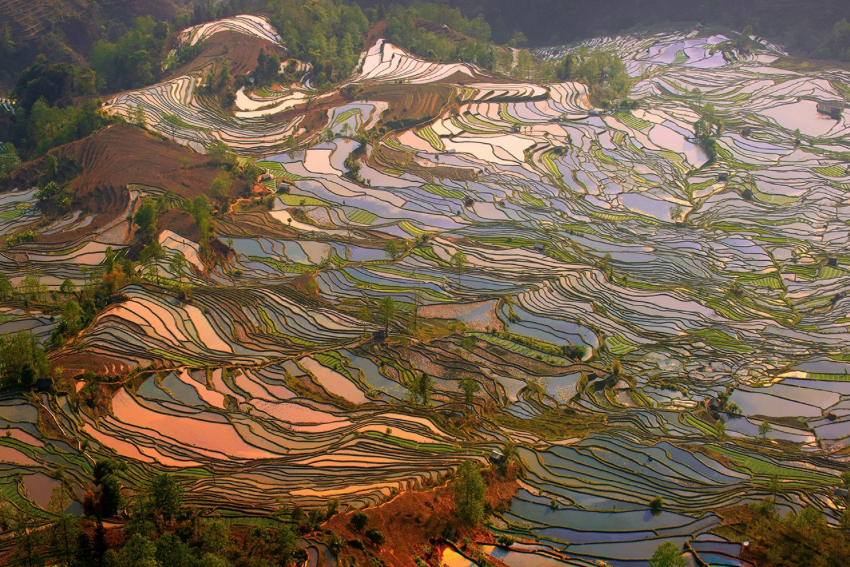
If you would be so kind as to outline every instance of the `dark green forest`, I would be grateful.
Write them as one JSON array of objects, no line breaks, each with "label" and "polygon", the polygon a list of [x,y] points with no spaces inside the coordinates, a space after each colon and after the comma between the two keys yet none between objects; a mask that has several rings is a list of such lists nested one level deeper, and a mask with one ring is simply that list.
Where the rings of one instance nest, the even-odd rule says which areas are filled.
[{"label": "dark green forest", "polygon": [[[299,0],[229,0],[218,3],[195,0],[152,0],[138,3],[125,0],[93,0],[84,4],[66,0],[50,1],[33,28],[28,14],[15,5],[38,7],[47,0],[34,0],[30,3],[10,3],[8,8],[0,7],[0,90],[9,90],[20,72],[41,53],[56,61],[91,65],[101,72],[112,71],[101,85],[112,90],[158,79],[156,60],[169,31],[241,12],[264,12],[269,15],[296,56],[320,61],[316,72],[333,81],[354,65],[366,32],[373,23],[389,19],[395,31],[410,29],[411,17],[431,21],[482,41],[533,47],[567,43],[594,36],[610,34],[635,27],[698,22],[738,29],[751,24],[755,33],[786,47],[795,55],[828,59],[850,60],[850,4],[844,0],[696,0],[692,2],[668,0],[443,0],[430,7],[417,0],[356,0],[310,2],[307,10]],[[420,30],[410,42],[439,58],[458,55],[444,43]],[[464,53],[466,60],[477,60],[486,67],[486,57],[478,45],[476,53]],[[148,16],[140,24],[138,16]]]},{"label": "dark green forest", "polygon": [[[751,24],[755,33],[781,44],[797,55],[850,60],[850,26],[845,22],[837,26],[844,18],[850,19],[850,3],[844,0],[629,0],[451,0],[442,3],[459,9],[470,19],[482,14],[492,31],[492,41],[501,44],[508,43],[512,38],[525,39],[528,45],[534,47],[567,43],[590,37],[615,33],[638,26],[653,26],[667,23],[692,22],[724,26],[739,30]],[[386,4],[373,0],[358,0],[358,4],[381,15],[387,11]],[[411,0],[395,0],[397,4],[412,5],[418,3]]]}]

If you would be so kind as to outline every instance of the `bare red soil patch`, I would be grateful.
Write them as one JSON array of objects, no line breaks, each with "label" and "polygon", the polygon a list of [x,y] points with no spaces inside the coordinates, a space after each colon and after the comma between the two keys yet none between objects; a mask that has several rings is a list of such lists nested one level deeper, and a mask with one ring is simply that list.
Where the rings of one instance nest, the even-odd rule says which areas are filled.
[{"label": "bare red soil patch", "polygon": [[[137,184],[172,192],[184,198],[192,198],[206,193],[220,169],[209,162],[209,158],[177,143],[152,136],[135,127],[119,124],[76,142],[54,149],[49,153],[59,159],[66,157],[72,159],[82,172],[66,186],[73,194],[70,210],[80,210],[85,214],[97,215],[90,225],[82,229],[40,236],[39,241],[48,242],[73,240],[101,227],[126,210],[129,203],[128,185]],[[45,166],[45,157],[24,165],[15,172],[12,185],[22,187],[36,186]],[[245,187],[241,182],[235,182],[231,190],[235,194]],[[189,165],[181,168],[180,160]]]},{"label": "bare red soil patch", "polygon": [[[364,541],[365,551],[360,551],[350,546],[344,548],[339,555],[352,557],[361,565],[368,564],[367,553],[372,553],[384,561],[388,567],[414,567],[414,556],[419,556],[427,561],[440,556],[442,548],[446,547],[445,535],[453,532],[454,539],[461,540],[466,537],[477,543],[496,543],[492,533],[482,526],[473,528],[459,525],[456,518],[453,489],[450,484],[425,491],[405,491],[384,505],[363,511],[369,516],[368,528],[378,528],[384,535],[387,541],[380,547],[373,547],[365,537],[349,525],[353,512],[334,516],[322,527],[334,531],[346,541],[357,539]],[[492,510],[506,510],[519,487],[515,477],[515,469],[511,466],[504,472],[494,469],[488,469],[482,472],[487,484],[487,499]],[[495,565],[502,565],[494,560]]]}]

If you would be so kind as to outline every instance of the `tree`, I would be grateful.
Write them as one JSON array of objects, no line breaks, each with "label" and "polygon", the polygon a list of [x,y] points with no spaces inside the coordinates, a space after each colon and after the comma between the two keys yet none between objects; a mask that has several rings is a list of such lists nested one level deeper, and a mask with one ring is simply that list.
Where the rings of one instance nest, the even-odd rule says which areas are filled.
[{"label": "tree", "polygon": [[38,55],[32,65],[24,70],[19,76],[12,97],[29,112],[36,102],[43,98],[47,105],[52,105],[63,99],[79,96],[96,94],[95,81],[95,72],[88,68],[66,63],[58,63],[50,61],[45,55]]},{"label": "tree", "polygon": [[399,257],[400,253],[399,247],[395,240],[388,240],[385,246],[385,250],[388,257],[394,261]]},{"label": "tree", "polygon": [[200,549],[203,553],[218,556],[226,554],[233,544],[233,540],[229,528],[223,521],[217,519],[210,521],[204,521],[201,526],[199,537],[199,545]]},{"label": "tree", "polygon": [[162,116],[163,120],[167,123],[171,132],[171,139],[176,142],[176,129],[183,126],[185,124],[179,115],[163,112]]},{"label": "tree", "polygon": [[774,474],[770,478],[767,484],[767,488],[770,493],[774,495],[774,502],[779,494],[783,490],[783,486],[779,476]]},{"label": "tree", "polygon": [[372,322],[373,318],[372,312],[367,306],[363,306],[358,310],[357,318],[364,322],[363,332],[365,335],[367,328],[367,323]]},{"label": "tree", "polygon": [[299,537],[289,525],[284,525],[272,532],[273,553],[279,566],[284,567],[300,560],[306,560],[306,553],[298,547]]},{"label": "tree", "polygon": [[60,285],[59,292],[63,295],[67,297],[73,295],[76,291],[76,286],[73,281],[69,279],[65,279]]},{"label": "tree", "polygon": [[4,144],[0,144],[0,184],[7,180],[13,171],[19,167],[21,163],[21,161],[16,149],[12,142],[7,142]]},{"label": "tree", "polygon": [[454,485],[456,513],[462,523],[472,526],[477,526],[485,518],[486,486],[479,470],[478,464],[471,460],[466,460],[459,467],[457,473],[457,479]]},{"label": "tree", "polygon": [[124,499],[121,490],[121,484],[118,474],[126,469],[126,464],[116,459],[104,459],[96,462],[93,471],[93,475],[96,489],[90,512],[100,518],[107,518],[115,516],[124,503]]},{"label": "tree", "polygon": [[156,274],[156,267],[157,263],[166,258],[166,254],[165,250],[157,240],[153,240],[148,245],[143,248],[139,254],[139,262],[145,266],[154,268],[153,273]]},{"label": "tree", "polygon": [[28,567],[35,567],[44,564],[39,551],[41,547],[43,533],[40,529],[40,518],[27,508],[17,507],[7,502],[0,506],[0,527],[5,531],[11,531],[14,543],[13,558],[19,564]]},{"label": "tree", "polygon": [[459,381],[459,387],[463,390],[464,394],[465,403],[469,406],[472,402],[475,394],[480,391],[480,384],[475,380],[468,378],[464,378]]},{"label": "tree", "polygon": [[587,347],[584,345],[579,344],[579,345],[570,344],[568,345],[562,345],[561,350],[562,355],[566,358],[575,360],[580,361],[586,356],[587,352]]},{"label": "tree", "polygon": [[365,528],[369,521],[369,517],[366,513],[358,511],[353,514],[350,520],[350,524],[353,530],[360,532]]},{"label": "tree", "polygon": [[157,546],[148,538],[140,534],[134,534],[117,555],[117,564],[121,567],[160,567],[160,563],[157,560]]},{"label": "tree", "polygon": [[767,420],[763,420],[759,427],[758,431],[760,436],[761,436],[764,442],[767,436],[773,429],[771,424]]},{"label": "tree", "polygon": [[697,106],[701,106],[701,102],[702,92],[700,88],[699,87],[695,87],[691,92],[691,94],[695,97]]},{"label": "tree", "polygon": [[147,127],[147,123],[145,111],[142,106],[137,104],[130,112],[130,117],[132,123],[140,128],[144,129]]},{"label": "tree", "polygon": [[713,103],[708,103],[701,109],[701,118],[695,123],[694,130],[697,143],[705,150],[709,157],[709,161],[713,161],[716,156],[716,143],[715,136],[719,134],[722,128],[722,121],[716,114]]},{"label": "tree", "polygon": [[156,231],[157,211],[156,204],[151,200],[145,200],[139,208],[133,218],[135,224],[139,226],[141,230],[147,233],[153,233]]},{"label": "tree", "polygon": [[189,264],[182,252],[177,252],[172,258],[169,265],[169,268],[173,274],[177,276],[183,278],[185,271]]},{"label": "tree", "polygon": [[389,335],[389,327],[394,321],[397,316],[397,307],[395,302],[390,296],[386,297],[380,302],[378,312],[378,322],[385,327],[385,333]]},{"label": "tree", "polygon": [[166,473],[157,476],[153,480],[148,491],[154,513],[160,516],[164,519],[169,520],[175,517],[181,509],[183,504],[183,489],[174,479],[172,475]]},{"label": "tree", "polygon": [[30,274],[21,280],[15,290],[21,295],[23,299],[31,299],[38,302],[47,291],[46,285],[42,284],[38,275]]},{"label": "tree", "polygon": [[659,545],[652,557],[649,561],[650,567],[686,567],[687,563],[680,550],[674,543],[669,541]]},{"label": "tree", "polygon": [[715,429],[717,437],[721,438],[726,435],[726,422],[724,418],[720,417],[715,423]]},{"label": "tree", "polygon": [[664,504],[662,496],[656,496],[650,501],[649,506],[651,513],[655,516],[660,514],[663,510]]},{"label": "tree", "polygon": [[232,185],[232,180],[230,174],[225,171],[219,171],[219,172],[214,179],[210,187],[210,196],[216,201],[223,204],[228,198],[229,191]]},{"label": "tree", "polygon": [[88,398],[87,404],[92,408],[96,408],[101,398],[100,379],[96,374],[90,371],[86,371],[82,376],[82,380],[85,384],[79,392],[78,402],[80,398]]},{"label": "tree", "polygon": [[503,445],[501,451],[504,457],[503,463],[502,467],[506,467],[510,464],[519,461],[519,455],[517,450],[516,445],[512,440],[506,440]]},{"label": "tree", "polygon": [[46,355],[37,337],[27,330],[12,334],[5,334],[0,337],[0,385],[4,389],[31,389],[37,380],[47,378],[50,371],[50,365]]},{"label": "tree", "polygon": [[61,485],[53,489],[48,509],[54,518],[50,528],[51,550],[53,554],[61,559],[63,565],[71,567],[76,556],[77,541],[81,531],[78,524],[78,516],[65,512],[73,502],[70,497],[65,486]]},{"label": "tree", "polygon": [[460,281],[461,274],[463,270],[464,270],[468,263],[468,259],[466,255],[460,251],[456,251],[450,258],[450,264],[457,274],[459,283]]},{"label": "tree", "polygon": [[209,199],[206,195],[200,195],[193,200],[186,200],[182,206],[193,218],[201,234],[200,241],[200,247],[202,252],[206,251],[209,245],[209,241],[213,232],[213,228],[211,218],[211,205]]},{"label": "tree", "polygon": [[683,216],[683,211],[682,207],[678,204],[674,204],[670,209],[670,216],[671,220],[676,221],[680,220]]},{"label": "tree", "polygon": [[422,372],[417,375],[415,375],[411,385],[411,389],[414,394],[420,398],[420,402],[424,405],[428,405],[430,403],[431,395],[434,383],[428,374]]},{"label": "tree", "polygon": [[13,294],[13,287],[9,278],[4,274],[0,273],[0,300],[7,300],[11,298]]},{"label": "tree", "polygon": [[524,49],[522,49],[517,52],[516,63],[514,70],[515,75],[527,81],[530,77],[534,61],[533,57],[529,51]]},{"label": "tree", "polygon": [[332,518],[338,511],[340,503],[340,498],[334,498],[329,501],[327,505],[326,513],[325,514],[325,518],[328,519]]},{"label": "tree", "polygon": [[188,545],[182,541],[179,537],[171,533],[164,533],[156,540],[155,544],[156,548],[155,557],[159,565],[166,567],[192,567],[197,564],[195,557],[190,552]]},{"label": "tree", "polygon": [[366,530],[364,534],[371,542],[377,546],[383,545],[385,543],[386,539],[383,533],[378,529],[373,527]]},{"label": "tree", "polygon": [[618,359],[614,359],[612,363],[611,369],[611,373],[614,378],[620,378],[622,375],[622,364]]},{"label": "tree", "polygon": [[77,301],[70,299],[65,304],[63,311],[62,318],[59,324],[56,328],[56,336],[67,337],[76,334],[79,330],[81,326],[83,313],[82,309]]}]

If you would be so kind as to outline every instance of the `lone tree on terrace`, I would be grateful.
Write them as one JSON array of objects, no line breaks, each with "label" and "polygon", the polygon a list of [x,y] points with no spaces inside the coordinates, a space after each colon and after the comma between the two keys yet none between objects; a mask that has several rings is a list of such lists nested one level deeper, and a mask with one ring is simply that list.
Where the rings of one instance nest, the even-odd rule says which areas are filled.
[{"label": "lone tree on terrace", "polygon": [[385,297],[379,305],[378,314],[378,322],[385,326],[385,333],[389,335],[389,327],[397,317],[397,312],[398,310],[395,301],[390,297]]},{"label": "lone tree on terrace", "polygon": [[475,526],[481,523],[485,516],[486,492],[486,486],[476,463],[470,459],[463,462],[458,469],[457,480],[454,486],[455,496],[455,505],[458,518],[466,525]]},{"label": "lone tree on terrace", "polygon": [[389,258],[394,261],[401,255],[401,250],[398,244],[395,240],[388,240],[385,246],[385,250]]},{"label": "lone tree on terrace", "polygon": [[459,381],[459,386],[464,393],[464,397],[466,405],[470,405],[473,401],[474,395],[480,391],[480,384],[475,380],[468,378],[464,378]]},{"label": "lone tree on terrace", "polygon": [[764,442],[767,436],[773,429],[771,424],[765,419],[760,426],[758,430],[759,434]]},{"label": "lone tree on terrace", "polygon": [[467,255],[460,251],[456,251],[451,257],[450,260],[450,264],[457,274],[458,278],[459,284],[461,280],[461,274],[468,264],[468,260]]}]

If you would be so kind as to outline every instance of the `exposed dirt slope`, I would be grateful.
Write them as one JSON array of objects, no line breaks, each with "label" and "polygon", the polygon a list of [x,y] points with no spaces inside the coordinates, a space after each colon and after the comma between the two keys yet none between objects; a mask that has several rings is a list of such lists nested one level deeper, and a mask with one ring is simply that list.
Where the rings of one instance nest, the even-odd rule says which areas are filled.
[{"label": "exposed dirt slope", "polygon": [[[137,184],[172,192],[182,197],[193,198],[207,192],[219,169],[208,162],[208,157],[173,142],[151,136],[137,128],[126,125],[115,125],[84,139],[52,150],[50,154],[59,159],[67,157],[75,161],[82,172],[67,185],[73,195],[70,209],[98,215],[84,230],[95,230],[125,210],[129,201],[128,185]],[[23,166],[15,172],[12,186],[29,187],[37,185],[39,177],[44,170],[46,158],[41,158]],[[69,240],[81,236],[64,232],[53,236]],[[182,168],[179,161],[184,158],[188,161],[189,167]],[[235,182],[232,191],[237,192],[244,186]]]},{"label": "exposed dirt slope", "polygon": [[222,31],[214,34],[205,40],[203,50],[196,58],[175,70],[172,76],[178,76],[196,72],[205,69],[217,60],[223,59],[228,61],[229,70],[232,76],[246,75],[251,73],[256,68],[258,54],[263,50],[270,54],[277,53],[283,61],[288,57],[287,49],[258,37],[231,31]]},{"label": "exposed dirt slope", "polygon": [[[370,545],[362,533],[355,532],[350,525],[352,513],[335,515],[323,527],[334,531],[346,541],[357,539],[363,540],[366,547],[365,553],[348,546],[339,554],[351,556],[361,565],[369,565],[366,553],[375,553],[389,567],[409,567],[415,565],[413,557],[418,556],[433,564],[445,544],[443,540],[445,534],[452,532],[458,540],[468,536],[473,542],[486,543],[495,543],[492,533],[484,527],[474,528],[459,526],[457,521],[451,484],[425,491],[410,491],[404,492],[387,503],[375,508],[364,510],[369,517],[368,528],[377,528],[385,535],[386,543],[379,548]],[[487,487],[487,497],[490,508],[497,510],[506,510],[519,487],[515,478],[513,465],[505,472],[490,469],[483,471]],[[501,565],[497,560],[492,562]]]}]

